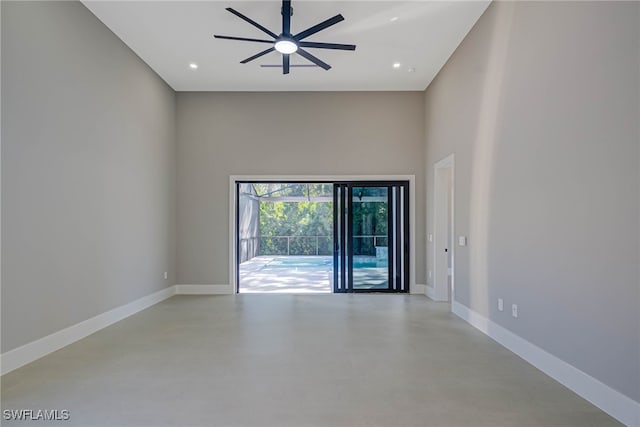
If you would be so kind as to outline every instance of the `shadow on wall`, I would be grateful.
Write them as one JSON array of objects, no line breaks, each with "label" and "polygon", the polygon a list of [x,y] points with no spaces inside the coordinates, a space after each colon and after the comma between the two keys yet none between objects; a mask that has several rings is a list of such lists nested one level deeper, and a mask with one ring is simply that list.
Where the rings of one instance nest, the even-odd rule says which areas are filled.
[{"label": "shadow on wall", "polygon": [[488,66],[485,71],[480,104],[478,110],[478,119],[471,166],[470,233],[473,243],[470,247],[469,272],[469,306],[482,313],[489,313],[488,281],[489,277],[488,265],[490,210],[493,182],[493,164],[499,130],[497,125],[502,112],[503,88],[508,54],[512,31],[515,3],[508,2],[499,9],[493,28],[488,56]]}]

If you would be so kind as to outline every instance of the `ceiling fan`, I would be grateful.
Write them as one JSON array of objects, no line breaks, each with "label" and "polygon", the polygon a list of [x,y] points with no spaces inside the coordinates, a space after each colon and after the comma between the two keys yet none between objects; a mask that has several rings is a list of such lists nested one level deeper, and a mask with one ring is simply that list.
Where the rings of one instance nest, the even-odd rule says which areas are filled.
[{"label": "ceiling fan", "polygon": [[276,51],[282,54],[282,64],[283,74],[288,74],[292,65],[290,63],[290,55],[296,53],[325,70],[329,70],[331,66],[302,48],[311,48],[345,50],[355,50],[356,45],[303,41],[308,37],[319,32],[344,20],[343,16],[339,14],[296,34],[291,34],[291,18],[293,11],[290,1],[283,0],[281,9],[282,19],[282,32],[278,35],[251,19],[230,7],[225,9],[228,11],[259,29],[270,36],[272,40],[259,39],[217,35],[214,35],[215,38],[231,40],[255,42],[262,43],[271,44],[271,47],[241,61],[244,64],[254,60],[274,51]]}]

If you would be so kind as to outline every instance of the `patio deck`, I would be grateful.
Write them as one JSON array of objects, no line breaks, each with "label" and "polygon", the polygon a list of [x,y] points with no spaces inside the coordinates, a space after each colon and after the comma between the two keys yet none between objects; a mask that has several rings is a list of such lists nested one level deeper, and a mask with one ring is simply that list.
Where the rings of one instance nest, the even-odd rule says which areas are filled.
[{"label": "patio deck", "polygon": [[239,268],[240,286],[240,293],[332,293],[333,260],[332,256],[258,256],[240,264]]},{"label": "patio deck", "polygon": [[[239,267],[240,293],[331,293],[333,285],[333,257],[329,256],[258,256],[248,261],[241,263]],[[364,286],[357,286],[361,289],[384,289],[388,287],[388,273],[386,267],[382,268],[367,265],[354,268],[354,283],[361,284],[368,283]],[[375,257],[357,257],[357,262],[365,262],[369,260],[375,260]]]}]

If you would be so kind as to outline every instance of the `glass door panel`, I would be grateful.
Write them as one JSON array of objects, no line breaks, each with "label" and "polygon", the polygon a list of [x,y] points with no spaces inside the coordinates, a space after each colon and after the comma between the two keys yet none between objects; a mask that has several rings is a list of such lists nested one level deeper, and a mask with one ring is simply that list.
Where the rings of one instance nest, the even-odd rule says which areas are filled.
[{"label": "glass door panel", "polygon": [[333,229],[334,253],[333,284],[333,293],[347,292],[346,255],[347,246],[346,243],[346,213],[345,204],[347,187],[339,185],[334,185],[334,193],[333,197],[334,201],[334,225]]},{"label": "glass door panel", "polygon": [[351,236],[352,286],[354,290],[390,290],[389,271],[389,237],[390,227],[389,204],[390,192],[388,186],[353,186],[351,190],[350,199],[352,215],[350,217],[352,231]]}]

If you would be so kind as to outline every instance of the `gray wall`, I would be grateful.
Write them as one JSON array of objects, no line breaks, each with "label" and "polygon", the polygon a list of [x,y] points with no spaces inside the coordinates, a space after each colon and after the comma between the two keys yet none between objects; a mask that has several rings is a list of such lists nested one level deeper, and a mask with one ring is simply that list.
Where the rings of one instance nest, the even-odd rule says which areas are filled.
[{"label": "gray wall", "polygon": [[[9,350],[174,284],[175,138],[174,92],[79,2],[2,2],[2,353]],[[171,272],[168,281],[163,278],[163,271]]]},{"label": "gray wall", "polygon": [[[456,249],[456,300],[633,399],[640,402],[639,281],[639,102],[640,98],[639,41],[640,3],[499,2],[492,4],[426,92],[426,154],[428,187],[431,191],[434,163],[453,151],[456,156],[456,235],[469,235],[469,247]],[[433,212],[429,196],[427,229],[432,232]],[[511,303],[519,304],[519,319],[510,317]],[[504,297],[506,312],[497,312],[497,297]],[[427,247],[431,259],[433,246]]]},{"label": "gray wall", "polygon": [[[422,92],[326,93],[177,93],[178,152],[178,284],[229,284],[229,250],[229,175],[273,175],[416,174],[416,218],[424,218],[424,152],[423,143],[424,101]],[[417,283],[424,283],[424,221],[418,221],[416,232]]]}]

